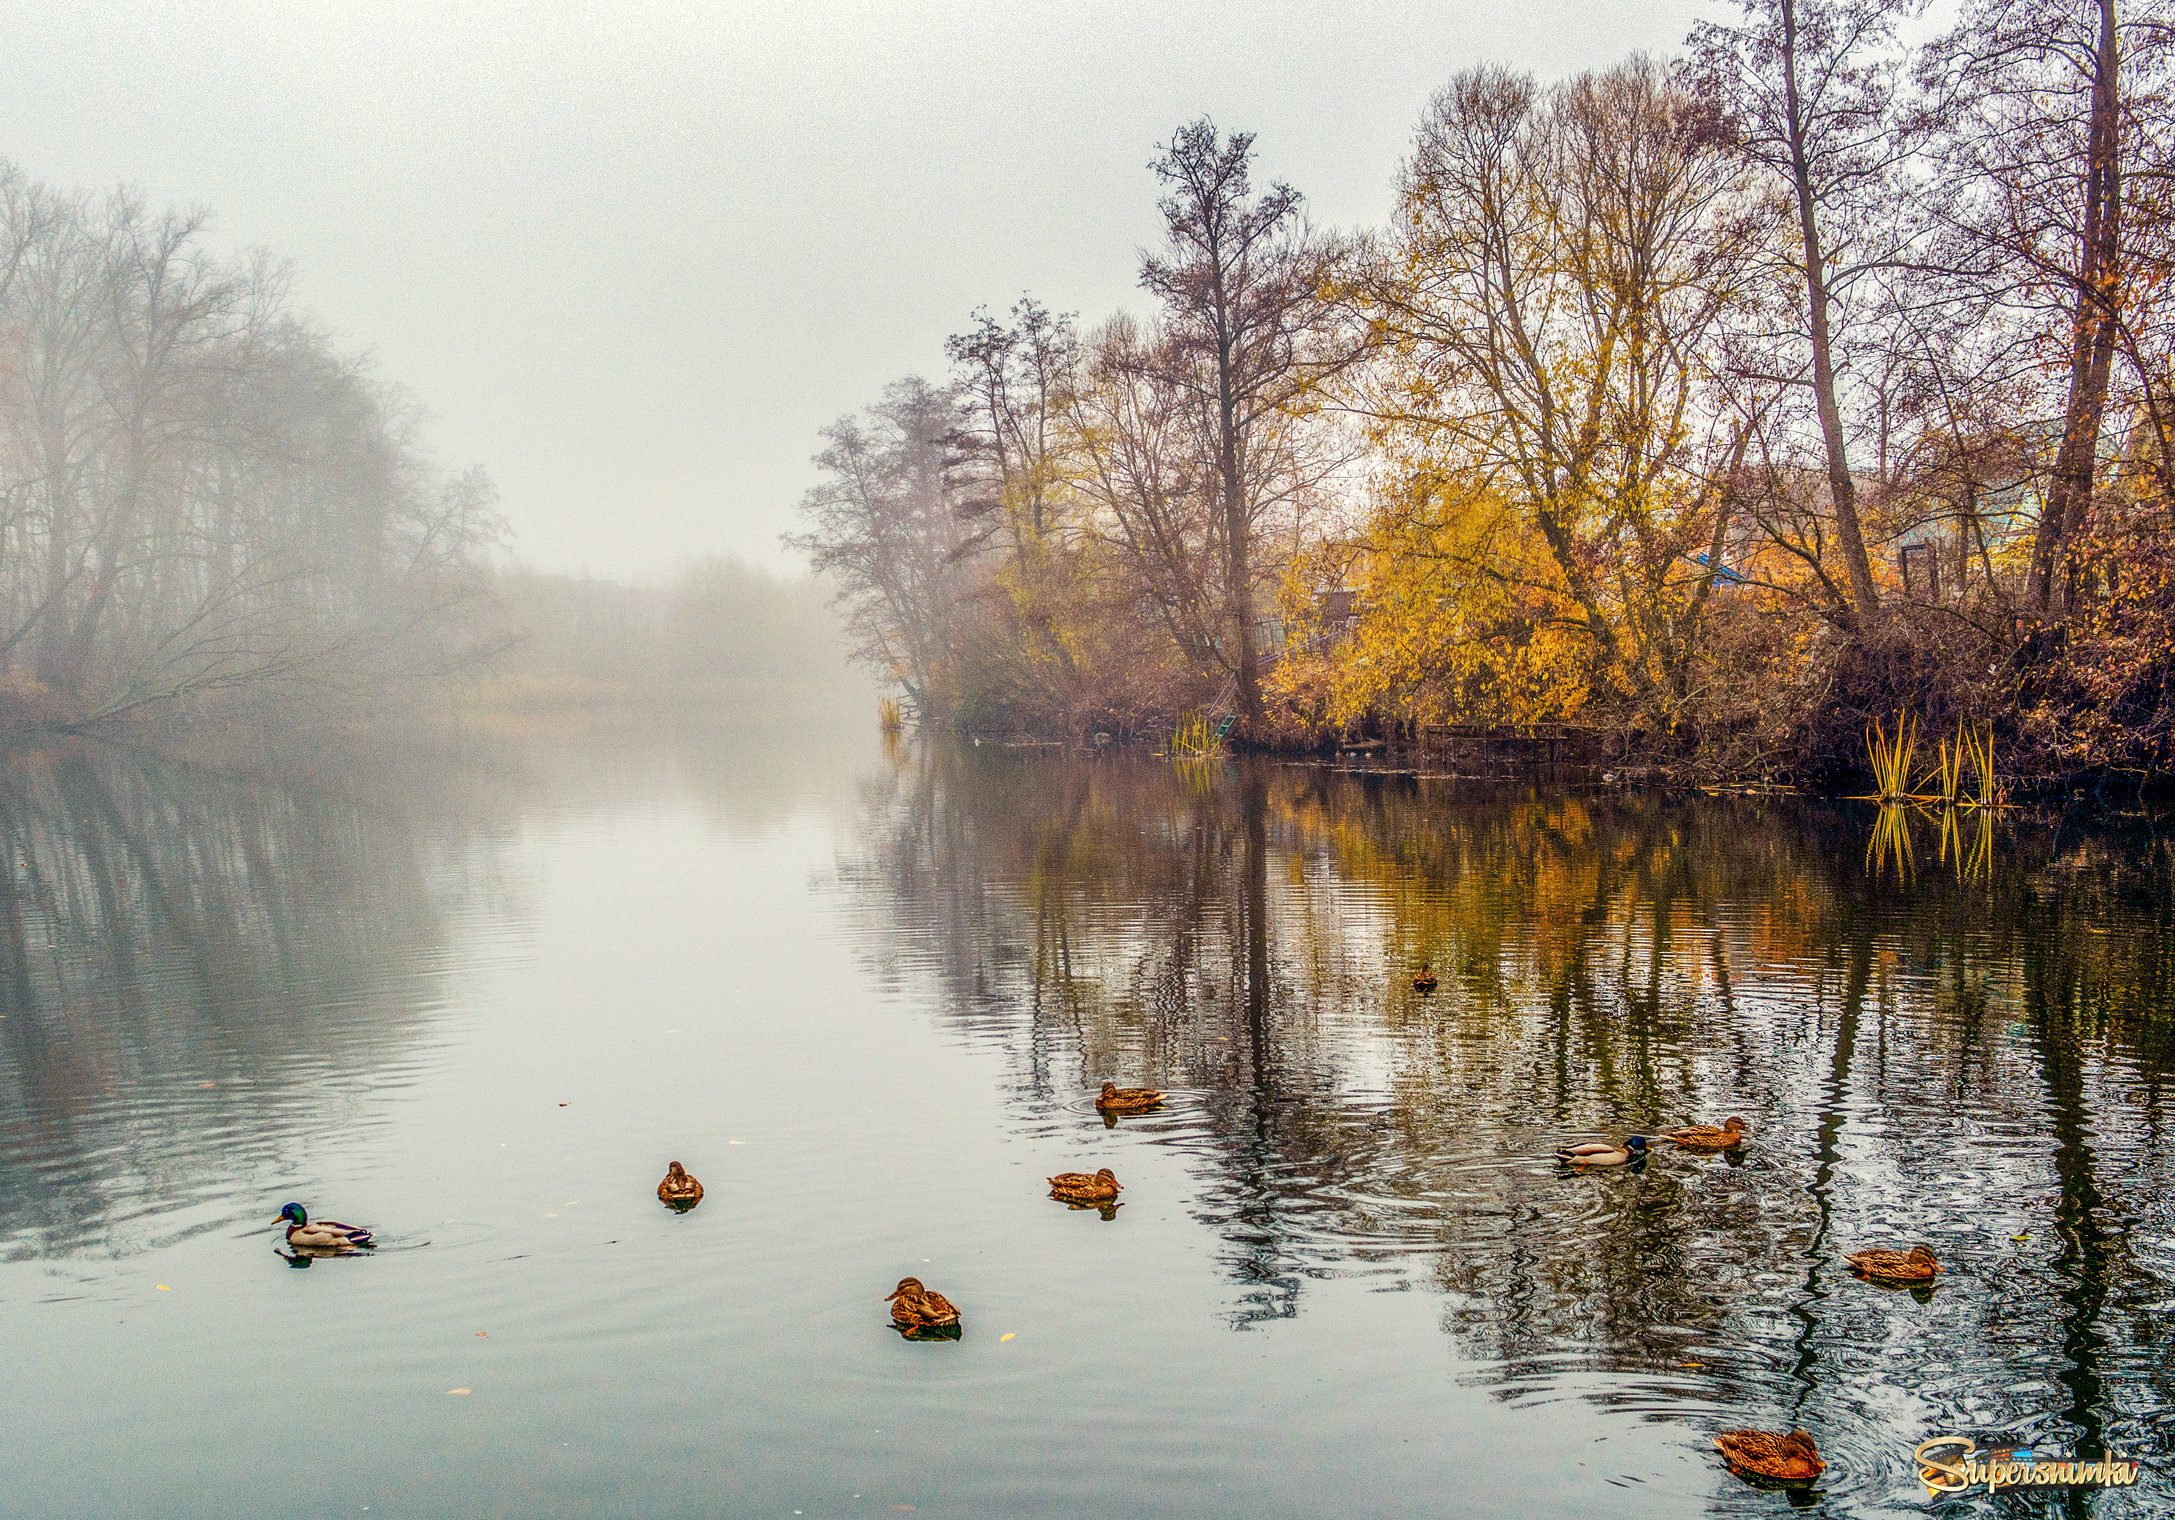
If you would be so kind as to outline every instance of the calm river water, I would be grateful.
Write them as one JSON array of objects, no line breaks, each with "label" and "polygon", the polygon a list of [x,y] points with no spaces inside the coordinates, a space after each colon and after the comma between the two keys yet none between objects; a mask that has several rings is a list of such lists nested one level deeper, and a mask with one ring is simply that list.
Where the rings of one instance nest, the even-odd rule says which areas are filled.
[{"label": "calm river water", "polygon": [[[10,867],[0,894],[0,1515],[37,1517],[554,1516],[1431,1516],[1928,1514],[1910,1450],[1949,1431],[2144,1459],[2139,1489],[2053,1504],[2065,1514],[2164,1514],[2174,1502],[2175,855],[2165,837],[2002,824],[1949,841],[1920,819],[1909,861],[1869,848],[1870,809],[1361,779],[1313,770],[890,747],[861,730],[533,743],[461,765],[408,761],[304,785],[240,780],[98,750],[19,758],[0,787]],[[1561,1141],[1736,1115],[1753,1127],[1740,1159],[1663,1152],[1634,1174],[1571,1176],[1548,1158]],[[1812,1497],[1754,1490],[1719,1467],[1711,1433],[1740,1424],[1812,1431],[1832,1467]],[[290,1265],[271,1220],[288,1199],[380,1232],[373,1256]],[[959,1341],[910,1344],[891,1332],[882,1296],[910,1273],[962,1305]],[[1931,1295],[1881,1290],[1841,1270],[1848,1250],[1923,1242],[1948,1269]],[[1109,1165],[1127,1188],[1113,1218],[1050,1201],[1045,1174]],[[1171,1089],[1162,1111],[1105,1125],[1090,1096],[1104,1078]],[[684,1216],[653,1193],[675,1158],[709,1190]],[[1442,975],[1432,998],[1409,986],[1422,959]]]}]

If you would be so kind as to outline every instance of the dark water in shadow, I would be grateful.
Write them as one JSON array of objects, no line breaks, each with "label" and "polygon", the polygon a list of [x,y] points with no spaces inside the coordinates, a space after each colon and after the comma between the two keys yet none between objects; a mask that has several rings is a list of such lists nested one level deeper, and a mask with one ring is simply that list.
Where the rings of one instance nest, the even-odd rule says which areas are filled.
[{"label": "dark water in shadow", "polygon": [[[2166,1084],[2175,1060],[2175,851],[2149,831],[2073,833],[2008,821],[1959,854],[1923,822],[1911,865],[1868,851],[1867,811],[1696,798],[1539,795],[1256,768],[892,748],[855,729],[527,745],[474,763],[378,765],[310,787],[234,779],[94,750],[20,760],[0,793],[0,1300],[1,1514],[744,1515],[1231,1515],[1928,1513],[1910,1448],[1947,1431],[2144,1459],[2136,1491],[2001,1502],[2003,1513],[2159,1514],[2173,1497],[2167,1309],[2175,1304]],[[1751,1121],[1741,1156],[1662,1152],[1632,1174],[1573,1176],[1548,1158],[1563,1140],[1719,1120]],[[1740,1424],[1811,1430],[1832,1468],[1810,1498],[1754,1491],[1719,1469],[1710,1434]],[[269,1219],[289,1197],[381,1232],[373,1259],[286,1265]],[[888,1331],[882,1295],[911,1272],[962,1305],[959,1341],[912,1345]],[[1849,1250],[1922,1241],[1946,1267],[1930,1295],[1878,1289],[1842,1269]],[[1111,1217],[1047,1200],[1042,1175],[1109,1165],[1128,1186]],[[1171,1089],[1164,1109],[1107,1126],[1091,1104],[1104,1078]],[[672,1158],[709,1188],[684,1216],[653,1196]]]}]

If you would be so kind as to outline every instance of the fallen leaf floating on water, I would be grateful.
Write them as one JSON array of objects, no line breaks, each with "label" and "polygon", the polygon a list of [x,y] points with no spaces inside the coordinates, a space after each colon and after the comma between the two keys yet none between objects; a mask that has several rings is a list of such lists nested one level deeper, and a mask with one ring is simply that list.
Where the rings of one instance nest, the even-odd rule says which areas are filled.
[{"label": "fallen leaf floating on water", "polygon": [[169,1285],[164,1284],[156,1285],[158,1291],[170,1291]]},{"label": "fallen leaf floating on water", "polygon": [[1016,1332],[1007,1332],[999,1337],[1000,1342],[1008,1341],[1016,1337]]},{"label": "fallen leaf floating on water", "polygon": [[478,1330],[475,1334],[478,1338],[487,1337],[488,1332]]},{"label": "fallen leaf floating on water", "polygon": [[464,1387],[449,1389],[445,1391],[448,1396],[463,1396],[472,1394],[472,1389]]},{"label": "fallen leaf floating on water", "polygon": [[570,1106],[570,1103],[566,1102],[561,1102],[557,1105],[563,1108],[564,1107]]}]

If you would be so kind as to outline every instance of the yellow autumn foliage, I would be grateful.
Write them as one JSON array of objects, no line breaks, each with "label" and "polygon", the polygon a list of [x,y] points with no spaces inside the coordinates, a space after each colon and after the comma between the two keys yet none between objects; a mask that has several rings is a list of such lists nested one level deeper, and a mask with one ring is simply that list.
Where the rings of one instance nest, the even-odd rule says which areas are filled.
[{"label": "yellow autumn foliage", "polygon": [[1516,512],[1493,493],[1421,472],[1391,486],[1348,551],[1344,580],[1356,593],[1361,613],[1352,636],[1278,667],[1276,682],[1286,697],[1309,695],[1329,722],[1343,724],[1371,713],[1427,723],[1451,721],[1522,725],[1571,720],[1580,713],[1590,686],[1593,642],[1529,516]]}]

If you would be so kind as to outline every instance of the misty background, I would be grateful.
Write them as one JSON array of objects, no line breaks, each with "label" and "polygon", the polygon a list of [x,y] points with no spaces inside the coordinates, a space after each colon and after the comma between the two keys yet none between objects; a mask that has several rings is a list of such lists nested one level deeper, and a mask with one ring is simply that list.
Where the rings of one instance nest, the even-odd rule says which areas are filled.
[{"label": "misty background", "polygon": [[428,446],[451,469],[482,465],[497,485],[512,560],[542,573],[637,579],[654,588],[659,618],[673,580],[710,555],[788,574],[803,567],[778,544],[809,484],[821,426],[898,374],[942,370],[942,341],[976,305],[1006,306],[1027,286],[1057,311],[1138,307],[1135,250],[1159,235],[1150,156],[1180,122],[1206,112],[1226,129],[1258,132],[1262,173],[1302,187],[1318,225],[1378,223],[1418,111],[1455,69],[1485,57],[1553,79],[1643,48],[1670,53],[1709,4],[1651,3],[1122,5],[1080,8],[697,3],[622,5],[32,4],[0,4],[0,151],[43,182],[95,191],[132,183],[155,205],[208,206],[213,247],[268,249],[295,266],[294,301],[423,404]]}]

